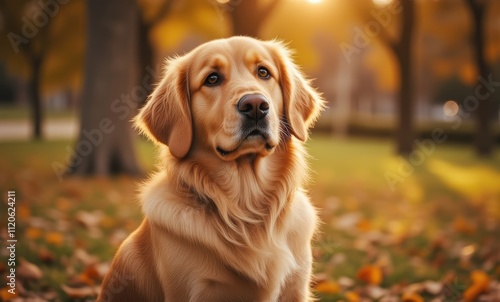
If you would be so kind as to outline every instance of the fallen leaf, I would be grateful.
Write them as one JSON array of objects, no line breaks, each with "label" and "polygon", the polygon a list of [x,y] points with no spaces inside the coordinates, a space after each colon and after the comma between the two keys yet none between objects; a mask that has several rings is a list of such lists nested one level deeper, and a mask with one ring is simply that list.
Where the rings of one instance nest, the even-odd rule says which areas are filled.
[{"label": "fallen leaf", "polygon": [[424,301],[423,297],[416,293],[412,292],[407,292],[403,294],[401,300],[402,298],[402,302],[424,302]]},{"label": "fallen leaf", "polygon": [[372,225],[370,221],[364,218],[362,219],[361,219],[357,222],[356,226],[358,230],[364,232],[368,232],[372,230]]},{"label": "fallen leaf", "polygon": [[358,271],[357,276],[358,280],[360,280],[372,285],[379,285],[382,281],[383,276],[382,275],[382,271],[380,267],[373,265],[367,265],[363,267]]},{"label": "fallen leaf", "polygon": [[51,264],[55,261],[55,257],[54,253],[43,247],[38,252],[38,258],[43,262],[46,264]]},{"label": "fallen leaf", "polygon": [[387,289],[382,288],[378,286],[370,285],[372,286],[367,286],[366,291],[367,289],[367,294],[373,299],[377,300],[387,295],[388,291]]},{"label": "fallen leaf", "polygon": [[323,293],[335,294],[340,292],[341,289],[337,282],[331,281],[324,281],[319,283],[316,286],[316,291]]},{"label": "fallen leaf", "polygon": [[95,228],[98,227],[98,226],[104,215],[101,211],[97,211],[90,212],[81,210],[76,213],[75,217],[77,221],[85,227],[89,229]]},{"label": "fallen leaf", "polygon": [[85,266],[89,266],[94,264],[98,262],[98,258],[95,256],[89,254],[86,250],[80,248],[76,248],[78,249],[75,249],[74,254],[73,254],[76,259],[82,262]]},{"label": "fallen leaf", "polygon": [[0,289],[0,295],[1,301],[10,301],[17,296],[13,294],[8,291],[10,289],[9,287],[5,287],[5,288]]},{"label": "fallen leaf", "polygon": [[362,219],[362,214],[358,212],[351,212],[338,217],[335,222],[334,220],[334,225],[337,229],[349,231],[347,230],[353,230],[356,226],[358,222]]},{"label": "fallen leaf", "polygon": [[57,199],[56,203],[56,207],[63,212],[67,212],[71,207],[74,203],[73,201],[73,203],[69,200],[67,198],[61,197]]},{"label": "fallen leaf", "polygon": [[360,299],[359,295],[355,292],[351,291],[346,291],[344,295],[347,300],[347,301],[352,302],[359,302],[360,300]]},{"label": "fallen leaf", "polygon": [[460,233],[467,234],[473,234],[475,233],[477,228],[475,224],[468,220],[463,217],[459,216],[453,221],[453,226],[454,230]]},{"label": "fallen leaf", "polygon": [[472,284],[467,288],[463,294],[464,301],[468,302],[471,301],[475,301],[479,295],[487,290],[490,282],[490,279],[488,275],[481,271],[477,270],[471,273],[471,278]]},{"label": "fallen leaf", "polygon": [[406,287],[405,292],[412,293],[416,293],[420,292],[424,289],[424,285],[421,283],[413,283]]},{"label": "fallen leaf", "polygon": [[56,245],[58,246],[62,244],[64,240],[64,238],[62,234],[58,232],[48,232],[45,236],[45,241],[50,244]]},{"label": "fallen leaf", "polygon": [[67,286],[63,284],[62,286],[61,284],[61,288],[70,298],[77,299],[81,299],[83,298],[96,296],[98,293],[98,287],[94,286],[88,286],[80,287],[76,288]]},{"label": "fallen leaf", "polygon": [[29,206],[25,205],[27,204],[23,204],[18,207],[17,212],[18,218],[21,220],[29,220],[30,216],[31,216],[31,212]]},{"label": "fallen leaf", "polygon": [[17,274],[16,274],[19,279],[28,280],[38,280],[42,278],[43,277],[43,273],[39,267],[23,258],[19,258],[19,264],[16,271]]},{"label": "fallen leaf", "polygon": [[349,278],[345,276],[341,276],[338,280],[339,285],[340,285],[345,288],[349,288],[355,285],[355,281],[350,278]]},{"label": "fallen leaf", "polygon": [[25,234],[24,234],[26,238],[34,240],[39,238],[42,236],[42,232],[39,228],[35,227],[28,227],[25,232]]},{"label": "fallen leaf", "polygon": [[317,284],[324,282],[328,280],[328,275],[325,273],[317,273],[312,276],[311,285],[312,288],[316,287]]},{"label": "fallen leaf", "polygon": [[433,295],[437,295],[440,294],[443,288],[443,284],[440,282],[432,281],[428,280],[430,281],[425,281],[423,284],[425,291]]}]

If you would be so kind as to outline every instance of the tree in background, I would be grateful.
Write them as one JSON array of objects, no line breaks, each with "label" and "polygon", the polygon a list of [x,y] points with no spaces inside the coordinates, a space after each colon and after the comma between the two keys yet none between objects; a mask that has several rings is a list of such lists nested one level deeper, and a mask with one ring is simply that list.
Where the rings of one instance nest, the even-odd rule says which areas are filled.
[{"label": "tree in background", "polygon": [[134,136],[129,120],[136,114],[137,100],[146,93],[143,87],[136,86],[137,36],[137,19],[139,14],[136,0],[87,0],[87,6],[88,26],[84,82],[81,111],[81,131],[69,169],[69,174],[84,175],[108,175],[117,173],[136,174],[140,173],[133,142]]},{"label": "tree in background", "polygon": [[[138,76],[139,85],[143,85],[143,80],[151,76],[151,70],[148,70],[149,68],[154,69],[154,59],[155,55],[153,43],[149,36],[152,29],[169,14],[177,0],[162,0],[158,1],[146,0],[138,0],[140,11],[140,16],[138,19],[138,55],[139,61],[138,70],[139,78]],[[148,95],[152,92],[152,86],[147,84],[146,90]],[[146,101],[147,97],[145,97],[138,101],[142,104]]]},{"label": "tree in background", "polygon": [[43,97],[51,93],[65,91],[69,95],[75,95],[80,88],[83,57],[84,29],[84,20],[82,13],[84,6],[83,0],[73,0],[69,2],[65,0],[45,1],[24,0],[16,1],[0,1],[0,33],[0,58],[5,64],[10,75],[15,77],[23,85],[16,85],[16,96],[27,96],[29,108],[31,112],[32,130],[32,136],[37,139],[43,136],[42,129],[44,110]]},{"label": "tree in background", "polygon": [[[415,22],[415,5],[414,1],[408,0],[393,0],[391,3],[387,4],[387,8],[377,8],[371,4],[371,1],[354,1],[356,8],[361,14],[362,18],[365,22],[365,29],[369,27],[370,23],[378,24],[377,28],[379,31],[375,34],[380,41],[393,53],[399,72],[399,89],[396,103],[398,108],[397,112],[396,143],[396,150],[398,154],[407,155],[412,152],[415,138],[414,123],[414,100],[413,77],[414,70],[412,52]],[[394,18],[399,19],[398,30],[391,24]]]},{"label": "tree in background", "polygon": [[262,27],[264,23],[275,9],[282,1],[280,0],[268,1],[264,3],[261,1],[254,0],[250,1],[246,0],[231,0],[221,6],[222,8],[229,13],[232,30],[232,35],[241,35],[253,37],[259,37]]},{"label": "tree in background", "polygon": [[[1,44],[6,44],[4,51],[12,51],[11,59],[13,55],[22,57],[22,65],[27,66],[29,77],[28,83],[29,91],[29,101],[31,110],[32,122],[32,135],[34,139],[42,139],[42,115],[41,92],[41,75],[44,60],[47,54],[47,50],[50,43],[50,23],[51,13],[59,8],[48,4],[48,2],[26,1],[5,1],[0,1],[0,11],[5,12],[2,16],[5,34],[3,38],[8,40]],[[19,62],[19,57],[13,60]]]},{"label": "tree in background", "polygon": [[[485,17],[490,1],[486,0],[466,0],[466,3],[472,15],[473,27],[472,45],[474,49],[474,58],[478,71],[478,80],[477,85],[483,85],[481,78],[485,81],[492,77],[492,72],[486,60],[485,53],[486,38],[485,37],[486,31],[485,27],[486,22]],[[490,92],[483,99],[479,101],[478,107],[475,116],[477,121],[475,143],[476,151],[479,156],[491,156],[495,141],[492,129],[492,124],[493,118],[498,117],[498,101],[496,104]]]}]

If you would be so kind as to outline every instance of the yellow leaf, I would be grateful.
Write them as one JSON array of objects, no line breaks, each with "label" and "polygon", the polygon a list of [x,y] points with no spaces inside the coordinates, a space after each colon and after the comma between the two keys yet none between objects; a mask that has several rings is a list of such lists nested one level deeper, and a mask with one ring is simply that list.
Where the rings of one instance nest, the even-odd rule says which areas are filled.
[{"label": "yellow leaf", "polygon": [[62,244],[64,239],[62,234],[58,232],[49,232],[45,235],[45,239],[47,243],[55,245],[60,245]]},{"label": "yellow leaf", "polygon": [[402,302],[424,302],[424,299],[420,295],[416,293],[408,292],[409,293],[404,293],[402,297]]},{"label": "yellow leaf", "polygon": [[321,293],[324,293],[335,294],[340,292],[340,287],[336,282],[332,281],[325,281],[318,283],[316,286],[316,290]]},{"label": "yellow leaf", "polygon": [[357,274],[357,278],[360,280],[372,285],[379,285],[382,281],[383,277],[381,268],[377,266],[373,265],[366,265],[359,270]]}]

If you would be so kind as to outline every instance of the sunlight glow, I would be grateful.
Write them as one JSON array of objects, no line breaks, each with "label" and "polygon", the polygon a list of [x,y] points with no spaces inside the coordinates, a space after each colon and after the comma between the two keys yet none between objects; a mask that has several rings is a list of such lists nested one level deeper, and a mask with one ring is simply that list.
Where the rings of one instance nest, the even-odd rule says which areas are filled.
[{"label": "sunlight glow", "polygon": [[310,3],[313,4],[317,4],[321,3],[322,0],[306,0]]},{"label": "sunlight glow", "polygon": [[382,7],[387,5],[393,2],[391,1],[393,0],[372,0],[374,4],[380,7]]}]

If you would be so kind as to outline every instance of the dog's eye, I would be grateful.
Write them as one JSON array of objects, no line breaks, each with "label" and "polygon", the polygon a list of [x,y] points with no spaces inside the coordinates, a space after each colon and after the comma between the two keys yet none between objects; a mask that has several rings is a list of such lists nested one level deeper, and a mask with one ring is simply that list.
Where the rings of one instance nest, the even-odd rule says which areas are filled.
[{"label": "dog's eye", "polygon": [[264,67],[259,67],[257,72],[259,77],[263,79],[269,79],[270,77],[270,73],[268,69]]},{"label": "dog's eye", "polygon": [[218,73],[214,72],[210,74],[209,74],[205,80],[204,83],[205,86],[215,86],[219,85],[222,81],[222,78]]}]

